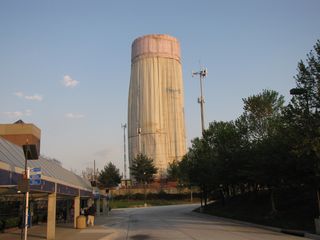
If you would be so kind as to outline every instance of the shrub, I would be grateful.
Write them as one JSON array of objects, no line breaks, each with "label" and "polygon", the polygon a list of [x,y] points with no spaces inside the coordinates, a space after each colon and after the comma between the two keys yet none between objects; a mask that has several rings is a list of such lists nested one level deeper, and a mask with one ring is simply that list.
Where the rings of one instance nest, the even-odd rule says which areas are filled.
[{"label": "shrub", "polygon": [[18,227],[20,220],[20,218],[18,217],[11,217],[7,219],[3,219],[2,221],[4,223],[2,224],[4,228],[7,228]]},{"label": "shrub", "polygon": [[5,221],[2,219],[0,219],[0,232],[4,232],[5,225]]}]

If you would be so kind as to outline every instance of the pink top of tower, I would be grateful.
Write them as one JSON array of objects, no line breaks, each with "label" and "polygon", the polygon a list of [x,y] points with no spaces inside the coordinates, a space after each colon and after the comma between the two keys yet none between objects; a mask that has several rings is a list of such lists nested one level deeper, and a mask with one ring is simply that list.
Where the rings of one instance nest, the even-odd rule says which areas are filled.
[{"label": "pink top of tower", "polygon": [[145,35],[134,40],[132,44],[132,50],[131,61],[134,62],[137,58],[142,57],[163,57],[177,59],[180,63],[180,46],[179,41],[175,38],[171,36],[164,34],[153,34],[149,35]]}]

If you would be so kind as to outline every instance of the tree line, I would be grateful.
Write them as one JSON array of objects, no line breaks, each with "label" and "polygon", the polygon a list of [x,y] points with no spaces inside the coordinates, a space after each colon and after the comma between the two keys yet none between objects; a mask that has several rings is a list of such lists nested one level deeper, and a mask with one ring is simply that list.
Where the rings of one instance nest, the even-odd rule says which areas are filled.
[{"label": "tree line", "polygon": [[[155,166],[153,159],[143,154],[138,154],[133,160],[130,169],[130,174],[138,184],[143,185],[150,183],[154,181],[154,177],[158,170]],[[119,169],[111,162],[108,162],[101,171],[98,172],[97,182],[96,185],[105,188],[110,188],[117,187],[121,181],[121,177]],[[85,175],[85,172],[82,173],[84,177],[90,180],[94,178],[91,171],[89,171],[89,175]]]},{"label": "tree line", "polygon": [[274,199],[274,190],[283,188],[302,187],[311,187],[317,195],[319,200],[320,151],[320,41],[318,40],[311,51],[307,55],[306,60],[298,63],[297,73],[294,77],[296,88],[290,90],[292,98],[289,103],[285,106],[284,96],[273,90],[264,90],[260,93],[243,99],[243,113],[236,119],[232,121],[215,121],[210,123],[208,128],[203,132],[202,137],[193,139],[192,144],[187,153],[180,162],[174,162],[169,166],[168,173],[169,178],[190,186],[194,185],[200,187],[205,205],[209,195],[213,192],[219,193],[221,199],[243,193],[262,190],[270,190],[270,199],[273,213],[277,211]]},{"label": "tree line", "polygon": [[[203,132],[202,137],[193,139],[187,153],[181,161],[169,164],[167,175],[168,180],[177,181],[185,186],[196,186],[200,188],[205,206],[208,198],[213,193],[218,194],[223,201],[232,196],[249,192],[270,191],[270,201],[273,213],[277,212],[274,196],[275,190],[298,187],[307,187],[314,190],[318,197],[318,206],[320,206],[320,195],[319,191],[320,177],[320,42],[319,39],[307,56],[306,60],[298,62],[297,73],[294,78],[296,87],[290,90],[291,96],[290,102],[285,106],[284,96],[273,90],[263,90],[262,92],[243,99],[243,113],[236,119],[232,121],[215,121],[210,123],[208,128]],[[140,153],[133,161],[131,168],[131,175],[141,184],[152,182],[154,176],[157,172],[152,159]],[[104,187],[112,187],[117,185],[121,178],[119,170],[110,162],[100,173],[98,180]]]}]

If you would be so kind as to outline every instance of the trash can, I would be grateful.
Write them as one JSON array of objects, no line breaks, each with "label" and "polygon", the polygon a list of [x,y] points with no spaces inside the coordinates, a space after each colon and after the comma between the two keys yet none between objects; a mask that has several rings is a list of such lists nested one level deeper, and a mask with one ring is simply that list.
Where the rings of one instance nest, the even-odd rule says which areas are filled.
[{"label": "trash can", "polygon": [[78,229],[82,229],[86,228],[86,217],[82,215],[81,215],[77,217],[76,222],[76,228]]}]

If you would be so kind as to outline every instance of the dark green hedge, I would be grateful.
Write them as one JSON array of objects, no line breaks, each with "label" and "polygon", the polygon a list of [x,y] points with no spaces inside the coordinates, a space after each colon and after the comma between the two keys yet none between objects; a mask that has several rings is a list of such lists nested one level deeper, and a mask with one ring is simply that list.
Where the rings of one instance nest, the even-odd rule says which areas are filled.
[{"label": "dark green hedge", "polygon": [[15,227],[18,227],[20,222],[21,221],[19,217],[12,217],[5,219],[1,219],[0,222],[0,231],[2,231],[3,233],[4,229]]},{"label": "dark green hedge", "polygon": [[[190,193],[184,194],[169,194],[164,192],[161,192],[157,193],[148,193],[146,194],[146,198],[150,200],[154,200],[158,199],[165,200],[183,200],[190,199]],[[142,200],[145,198],[144,194],[140,193],[136,193],[134,194],[130,194],[114,196],[114,200],[123,200],[127,199],[138,200]],[[199,198],[201,196],[197,193],[193,193],[193,197],[195,198]]]}]

